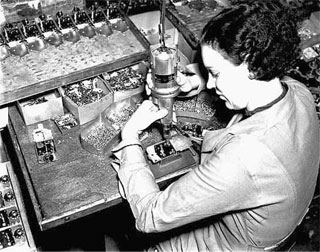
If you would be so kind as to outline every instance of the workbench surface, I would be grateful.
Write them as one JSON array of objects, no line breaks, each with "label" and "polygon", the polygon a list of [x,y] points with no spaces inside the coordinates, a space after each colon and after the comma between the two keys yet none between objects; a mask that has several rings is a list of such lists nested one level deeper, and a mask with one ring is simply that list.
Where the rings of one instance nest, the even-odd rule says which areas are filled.
[{"label": "workbench surface", "polygon": [[[37,128],[37,124],[26,126],[16,106],[9,107],[10,123],[9,130],[19,159],[22,172],[28,188],[39,224],[42,230],[48,229],[112,206],[121,203],[122,199],[118,190],[118,182],[116,174],[111,165],[111,150],[115,143],[105,155],[100,156],[91,154],[82,148],[80,142],[79,137],[80,129],[66,134],[62,134],[51,119],[42,122],[44,127],[51,130],[53,135],[57,151],[56,153],[57,161],[42,164],[38,164],[34,143],[32,139],[32,131]],[[166,170],[151,168],[158,182],[165,183],[174,178],[190,170],[190,167],[176,167],[172,166]]]}]

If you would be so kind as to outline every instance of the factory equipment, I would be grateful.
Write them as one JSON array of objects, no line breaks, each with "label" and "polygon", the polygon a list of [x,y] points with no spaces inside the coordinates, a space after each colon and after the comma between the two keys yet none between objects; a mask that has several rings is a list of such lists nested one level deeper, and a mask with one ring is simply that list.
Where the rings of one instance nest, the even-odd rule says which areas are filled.
[{"label": "factory equipment", "polygon": [[160,46],[151,50],[151,74],[153,84],[151,88],[151,95],[154,103],[158,105],[161,108],[166,108],[169,114],[160,120],[163,140],[147,146],[145,152],[151,168],[156,173],[165,174],[177,169],[189,169],[197,165],[199,161],[198,156],[189,137],[184,135],[176,126],[173,122],[173,110],[175,99],[180,94],[180,87],[177,83],[178,51],[177,42],[174,49],[165,45],[165,19],[166,1],[164,0],[161,6],[160,22],[159,27]]},{"label": "factory equipment", "polygon": [[177,48],[170,48],[165,45],[165,27],[164,23],[165,15],[166,1],[162,1],[160,21],[159,27],[160,45],[159,47],[151,51],[151,69],[153,85],[151,92],[154,103],[158,105],[160,108],[164,108],[168,110],[168,115],[160,121],[163,125],[163,135],[165,139],[170,138],[170,131],[172,127],[172,123],[173,109],[174,98],[178,95],[180,91],[179,86],[176,81],[177,73],[177,67],[178,61],[177,52]]}]

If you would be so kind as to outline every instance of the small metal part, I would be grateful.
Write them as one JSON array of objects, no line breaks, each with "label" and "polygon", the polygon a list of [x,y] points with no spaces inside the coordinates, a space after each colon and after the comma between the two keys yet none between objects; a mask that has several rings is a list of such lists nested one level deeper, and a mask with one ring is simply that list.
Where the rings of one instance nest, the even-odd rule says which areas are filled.
[{"label": "small metal part", "polygon": [[0,182],[4,184],[5,184],[9,183],[10,179],[8,175],[4,175],[0,177]]},{"label": "small metal part", "polygon": [[20,239],[23,235],[24,237],[24,232],[22,228],[19,228],[15,230],[14,235],[15,238]]},{"label": "small metal part", "polygon": [[17,209],[14,209],[9,212],[9,217],[15,219],[19,217],[19,213]]},{"label": "small metal part", "polygon": [[4,200],[8,202],[13,200],[14,199],[14,195],[12,191],[9,191],[5,193],[4,196]]}]

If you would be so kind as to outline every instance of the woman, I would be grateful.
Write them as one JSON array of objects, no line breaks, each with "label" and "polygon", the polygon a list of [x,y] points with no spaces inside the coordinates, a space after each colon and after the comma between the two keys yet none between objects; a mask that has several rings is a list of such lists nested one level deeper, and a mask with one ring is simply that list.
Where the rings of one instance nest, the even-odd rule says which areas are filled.
[{"label": "woman", "polygon": [[[299,55],[299,38],[297,34],[297,26],[292,12],[276,0],[265,0],[239,4],[224,10],[210,21],[204,28],[201,43],[201,52],[203,63],[209,74],[206,88],[215,88],[217,95],[225,102],[227,109],[244,111],[244,118],[227,128],[205,133],[203,140],[201,162],[197,167],[180,178],[161,192],[144,158],[137,135],[153,122],[165,116],[167,112],[163,109],[159,109],[150,101],[145,101],[122,129],[122,141],[114,151],[120,159],[119,178],[135,218],[137,229],[143,232],[152,233],[167,231],[193,223],[198,223],[180,233],[156,245],[157,251],[222,251],[271,250],[279,247],[295,229],[305,215],[314,192],[319,165],[319,127],[312,95],[304,85],[283,75]],[[196,87],[186,81],[182,87]]]}]

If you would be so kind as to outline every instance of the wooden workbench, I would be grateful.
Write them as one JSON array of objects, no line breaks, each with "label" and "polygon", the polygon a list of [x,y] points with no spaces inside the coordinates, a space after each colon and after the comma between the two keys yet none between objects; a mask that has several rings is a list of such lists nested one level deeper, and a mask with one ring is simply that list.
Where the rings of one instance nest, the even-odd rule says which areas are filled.
[{"label": "wooden workbench", "polygon": [[[111,146],[105,155],[100,156],[92,154],[82,148],[79,138],[81,128],[63,135],[51,119],[41,122],[44,127],[52,131],[56,147],[56,161],[43,164],[38,163],[31,132],[39,125],[26,125],[16,105],[16,101],[72,83],[101,74],[126,67],[148,59],[149,55],[149,43],[127,16],[125,16],[129,29],[122,34],[116,31],[112,36],[119,37],[111,43],[98,41],[112,39],[97,36],[90,39],[91,47],[86,44],[82,47],[82,39],[74,45],[70,44],[70,52],[67,50],[65,55],[61,55],[60,48],[50,48],[58,53],[50,53],[50,58],[46,53],[48,48],[41,52],[31,52],[20,59],[9,58],[1,62],[0,84],[0,106],[9,106],[9,139],[13,143],[14,155],[19,165],[14,169],[21,169],[22,178],[26,185],[40,230],[46,230],[107,208],[123,202],[118,190],[118,182],[116,174],[111,165]],[[176,167],[172,166],[165,170],[151,168],[159,184],[166,184],[169,180],[186,172],[190,167]],[[48,62],[53,62],[57,66],[63,69],[62,73],[56,72]],[[102,50],[100,54],[92,50],[98,47]],[[17,62],[15,69],[8,62]],[[71,51],[76,51],[79,53],[71,55]],[[81,38],[87,42],[88,38]],[[117,45],[114,41],[119,41]],[[128,48],[119,52],[123,48]]]},{"label": "wooden workbench", "polygon": [[[122,199],[118,190],[118,182],[116,174],[111,165],[112,158],[111,153],[111,148],[119,142],[116,142],[105,155],[100,156],[89,153],[81,147],[79,136],[81,129],[65,134],[61,133],[52,120],[42,121],[44,128],[52,130],[57,151],[56,154],[57,160],[44,164],[38,164],[36,155],[34,143],[32,139],[32,131],[37,128],[37,124],[26,126],[16,106],[9,107],[10,122],[9,129],[12,140],[32,202],[39,225],[42,230],[48,229],[112,206],[121,203]],[[174,178],[179,176],[192,168],[191,166],[185,167],[181,166],[177,167],[172,166],[164,170],[152,168],[153,173],[159,183],[165,183]]]}]

